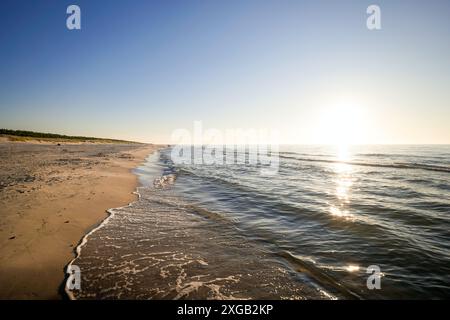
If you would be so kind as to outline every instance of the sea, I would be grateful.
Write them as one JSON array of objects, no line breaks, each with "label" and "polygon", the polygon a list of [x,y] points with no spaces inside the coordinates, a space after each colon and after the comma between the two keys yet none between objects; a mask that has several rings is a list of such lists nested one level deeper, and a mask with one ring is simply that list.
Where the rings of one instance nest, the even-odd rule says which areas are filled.
[{"label": "sea", "polygon": [[[277,152],[278,166],[276,172],[264,174],[260,164],[239,163],[227,164],[178,163],[173,160],[173,147],[164,148],[148,156],[144,164],[134,171],[141,183],[136,192],[140,199],[124,207],[110,209],[108,218],[84,237],[77,249],[77,257],[69,264],[78,266],[81,276],[80,289],[68,292],[70,297],[77,299],[450,299],[450,145],[373,145],[340,147],[315,145],[284,145]],[[235,150],[235,157],[245,158],[249,150]]]}]

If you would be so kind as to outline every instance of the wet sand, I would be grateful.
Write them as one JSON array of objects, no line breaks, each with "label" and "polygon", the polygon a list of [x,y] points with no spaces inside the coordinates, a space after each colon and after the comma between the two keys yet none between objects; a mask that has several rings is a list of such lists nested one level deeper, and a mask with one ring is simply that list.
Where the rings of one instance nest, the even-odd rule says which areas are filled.
[{"label": "wet sand", "polygon": [[61,299],[60,287],[65,277],[64,267],[74,256],[74,249],[84,235],[107,216],[106,209],[125,205],[137,198],[133,193],[137,185],[137,177],[130,171],[141,163],[149,153],[157,149],[156,145],[91,143],[24,143],[0,141],[0,299]]}]

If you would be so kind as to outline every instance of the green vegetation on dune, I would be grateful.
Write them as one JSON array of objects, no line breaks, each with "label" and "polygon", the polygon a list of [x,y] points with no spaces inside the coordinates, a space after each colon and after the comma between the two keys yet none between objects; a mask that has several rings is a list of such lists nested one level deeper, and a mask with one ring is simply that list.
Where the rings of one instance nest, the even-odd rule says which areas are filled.
[{"label": "green vegetation on dune", "polygon": [[70,136],[51,133],[45,133],[29,131],[21,130],[0,129],[0,136],[6,136],[14,141],[40,140],[52,141],[50,140],[81,142],[92,142],[115,143],[138,143],[136,142],[123,140],[109,139],[92,137],[76,136]]}]

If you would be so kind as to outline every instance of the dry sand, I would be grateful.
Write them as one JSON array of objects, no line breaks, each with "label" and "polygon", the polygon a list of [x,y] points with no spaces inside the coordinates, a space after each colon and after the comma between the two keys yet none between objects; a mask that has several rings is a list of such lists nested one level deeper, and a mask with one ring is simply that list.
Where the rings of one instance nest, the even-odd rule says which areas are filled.
[{"label": "dry sand", "polygon": [[74,249],[84,234],[107,217],[106,209],[125,205],[135,199],[133,192],[137,185],[137,177],[130,171],[143,161],[148,154],[157,149],[155,145],[83,143],[74,144],[38,143],[19,143],[0,141],[0,299],[61,299],[60,288],[65,276],[64,267],[74,256]]}]

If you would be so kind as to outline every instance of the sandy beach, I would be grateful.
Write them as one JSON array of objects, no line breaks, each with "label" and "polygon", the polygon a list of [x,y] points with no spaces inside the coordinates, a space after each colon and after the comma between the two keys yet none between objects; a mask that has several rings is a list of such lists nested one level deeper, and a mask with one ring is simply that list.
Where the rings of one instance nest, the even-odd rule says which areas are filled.
[{"label": "sandy beach", "polygon": [[62,299],[60,287],[65,277],[64,267],[74,256],[74,249],[84,234],[107,217],[106,209],[122,206],[134,200],[136,196],[133,193],[137,185],[137,178],[130,170],[140,164],[157,147],[153,145],[100,143],[67,143],[9,142],[4,139],[0,142],[0,276],[0,299]]}]

